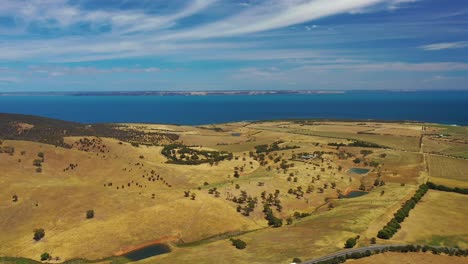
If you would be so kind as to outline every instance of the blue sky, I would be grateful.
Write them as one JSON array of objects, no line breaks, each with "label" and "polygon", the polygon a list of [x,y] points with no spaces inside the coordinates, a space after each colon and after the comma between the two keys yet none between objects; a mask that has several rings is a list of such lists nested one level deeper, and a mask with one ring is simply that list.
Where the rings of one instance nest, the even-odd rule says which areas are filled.
[{"label": "blue sky", "polygon": [[105,91],[120,90],[131,91],[154,90],[273,90],[277,89],[322,90],[388,89],[397,90],[468,90],[468,2],[464,0],[191,0],[0,0],[0,92],[39,91]]}]

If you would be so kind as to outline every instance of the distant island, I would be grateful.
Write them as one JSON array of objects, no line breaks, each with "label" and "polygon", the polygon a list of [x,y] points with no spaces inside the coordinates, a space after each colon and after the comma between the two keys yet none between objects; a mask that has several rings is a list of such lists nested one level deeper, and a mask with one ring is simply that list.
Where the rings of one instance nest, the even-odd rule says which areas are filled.
[{"label": "distant island", "polygon": [[310,90],[217,90],[213,91],[88,91],[66,92],[4,92],[0,93],[0,96],[50,96],[195,96],[218,95],[268,95],[277,94],[281,95],[288,94],[340,94],[347,93],[344,91],[332,91]]}]

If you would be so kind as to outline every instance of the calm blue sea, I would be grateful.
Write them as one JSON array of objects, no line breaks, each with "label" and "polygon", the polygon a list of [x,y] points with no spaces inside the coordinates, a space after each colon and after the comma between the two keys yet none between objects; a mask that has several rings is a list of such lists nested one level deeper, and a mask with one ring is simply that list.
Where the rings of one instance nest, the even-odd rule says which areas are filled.
[{"label": "calm blue sea", "polygon": [[356,119],[409,120],[464,125],[468,125],[468,91],[449,92],[349,92],[342,94],[278,95],[224,95],[202,96],[0,96],[0,112],[11,113],[29,114],[85,123],[110,122],[130,122],[163,123],[194,125],[249,120],[294,119],[311,118]]}]

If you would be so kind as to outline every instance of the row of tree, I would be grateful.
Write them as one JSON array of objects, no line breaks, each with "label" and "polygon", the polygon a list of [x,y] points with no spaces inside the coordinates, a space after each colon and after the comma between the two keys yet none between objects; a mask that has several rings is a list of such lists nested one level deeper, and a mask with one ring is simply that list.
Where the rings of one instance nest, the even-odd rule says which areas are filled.
[{"label": "row of tree", "polygon": [[445,254],[451,256],[455,256],[464,257],[468,256],[468,250],[464,250],[459,248],[437,247],[416,245],[415,245],[408,245],[404,246],[390,246],[382,249],[368,250],[361,252],[356,252],[349,254],[332,258],[327,260],[316,262],[313,264],[337,264],[346,262],[349,259],[358,259],[371,256],[372,255],[388,252],[399,252],[403,253],[414,252],[431,252],[438,255],[441,254]]},{"label": "row of tree", "polygon": [[427,185],[429,189],[437,190],[442,191],[449,192],[453,192],[463,194],[468,194],[468,188],[459,188],[457,187],[453,188],[442,185],[438,185],[431,182],[428,182]]},{"label": "row of tree", "polygon": [[428,190],[429,188],[427,184],[422,184],[413,196],[412,198],[405,202],[399,210],[395,213],[393,218],[389,221],[385,227],[378,232],[377,237],[384,239],[389,239],[401,228],[400,223],[402,223],[407,216],[408,218],[410,210],[414,208],[417,203],[418,203]]}]

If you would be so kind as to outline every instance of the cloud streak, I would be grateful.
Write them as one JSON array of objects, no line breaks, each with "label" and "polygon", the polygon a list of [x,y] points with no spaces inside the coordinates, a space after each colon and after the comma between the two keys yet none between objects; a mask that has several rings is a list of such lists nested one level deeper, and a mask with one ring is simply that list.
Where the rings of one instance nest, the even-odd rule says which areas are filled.
[{"label": "cloud streak", "polygon": [[[0,59],[6,60],[27,59],[39,59],[53,61],[60,61],[59,56],[65,61],[80,61],[107,60],[117,58],[128,58],[151,55],[156,56],[168,51],[173,52],[192,50],[208,49],[216,44],[218,38],[228,38],[253,34],[287,27],[326,17],[350,12],[356,9],[370,7],[382,4],[399,4],[403,0],[282,0],[260,1],[256,4],[241,8],[233,14],[214,21],[180,28],[175,27],[180,21],[205,11],[211,7],[220,5],[219,0],[197,0],[191,1],[178,7],[177,11],[167,14],[154,14],[142,9],[123,10],[117,9],[88,10],[76,5],[71,5],[65,0],[3,0],[0,9],[0,15],[14,14],[18,25],[22,25],[26,31],[33,25],[47,31],[62,30],[75,26],[81,26],[90,30],[98,30],[95,34],[84,37],[73,35],[60,35],[54,38],[27,40],[21,38],[13,39],[8,42],[0,42]],[[98,32],[103,27],[109,27],[108,31]],[[206,43],[193,43],[201,41]]]},{"label": "cloud streak", "polygon": [[459,42],[448,42],[438,43],[421,46],[420,48],[426,51],[437,51],[451,49],[459,49],[468,47],[468,41],[461,41]]}]

